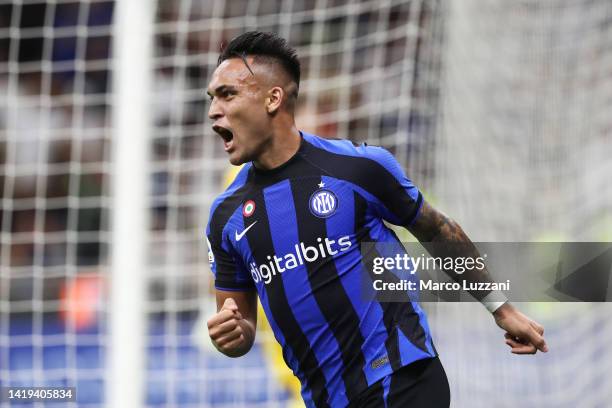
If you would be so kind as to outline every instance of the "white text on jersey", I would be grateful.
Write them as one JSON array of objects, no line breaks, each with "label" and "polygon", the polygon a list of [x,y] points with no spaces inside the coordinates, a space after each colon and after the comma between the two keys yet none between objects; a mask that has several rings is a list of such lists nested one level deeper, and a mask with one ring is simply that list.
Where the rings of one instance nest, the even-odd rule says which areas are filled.
[{"label": "white text on jersey", "polygon": [[352,244],[348,235],[339,238],[338,240],[317,238],[317,244],[311,246],[307,246],[302,242],[294,246],[294,252],[286,254],[280,257],[276,255],[267,256],[268,263],[264,264],[258,266],[255,262],[250,262],[250,272],[256,284],[262,281],[266,284],[269,284],[274,276],[302,265],[305,263],[311,263],[328,256],[332,256],[350,249]]}]

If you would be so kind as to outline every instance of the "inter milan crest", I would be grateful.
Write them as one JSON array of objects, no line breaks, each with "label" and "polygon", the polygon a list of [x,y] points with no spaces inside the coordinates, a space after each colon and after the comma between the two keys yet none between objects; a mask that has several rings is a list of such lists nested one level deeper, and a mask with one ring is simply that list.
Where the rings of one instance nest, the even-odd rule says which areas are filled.
[{"label": "inter milan crest", "polygon": [[[310,198],[309,203],[309,207],[312,214],[318,217],[322,218],[326,218],[334,214],[337,208],[338,204],[338,200],[335,194],[331,191],[327,189],[321,188],[313,193]],[[318,187],[322,187],[325,185],[322,183]]]},{"label": "inter milan crest", "polygon": [[253,200],[249,200],[245,202],[242,212],[244,217],[249,217],[254,214],[255,208],[255,203]]}]

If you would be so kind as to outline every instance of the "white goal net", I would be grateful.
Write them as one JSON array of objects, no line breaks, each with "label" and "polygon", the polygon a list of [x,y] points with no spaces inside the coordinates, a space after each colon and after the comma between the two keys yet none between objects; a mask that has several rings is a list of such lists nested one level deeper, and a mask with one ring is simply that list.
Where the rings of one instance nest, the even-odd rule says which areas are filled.
[{"label": "white goal net", "polygon": [[[605,1],[470,1],[448,1],[444,17],[443,72],[441,83],[441,125],[437,134],[435,191],[441,207],[458,220],[472,238],[481,241],[611,241],[612,191],[608,180],[612,170],[612,98],[612,3]],[[525,311],[544,324],[551,352],[528,359],[516,358],[505,351],[500,334],[478,304],[437,305],[433,327],[452,386],[454,403],[459,407],[521,406],[538,407],[603,407],[612,404],[612,381],[604,372],[612,363],[612,354],[605,345],[612,336],[612,326],[608,317],[612,311],[608,303],[579,304],[536,303],[522,305]]]},{"label": "white goal net", "polygon": [[[109,406],[114,374],[126,374],[125,382],[142,385],[142,405],[156,407],[278,407],[294,405],[295,387],[282,371],[268,331],[259,332],[255,348],[242,359],[227,359],[209,347],[204,321],[214,308],[204,233],[209,206],[232,174],[224,151],[207,118],[206,86],[215,67],[220,47],[235,36],[248,30],[276,31],[297,49],[303,67],[297,126],[312,133],[381,145],[392,151],[428,200],[457,220],[475,241],[610,240],[612,228],[612,75],[612,4],[607,0],[486,1],[430,0],[232,0],[0,0],[0,337],[0,386],[76,386],[78,402],[71,406]],[[435,342],[450,379],[453,407],[604,407],[612,404],[612,383],[604,371],[612,365],[610,310],[607,304],[537,304],[520,306],[545,326],[551,353],[526,358],[510,355],[495,324],[479,304],[427,304]],[[132,137],[140,139],[147,152],[131,164],[143,170],[144,194],[133,198],[113,187],[133,172],[116,173],[117,149]],[[144,309],[130,332],[130,319],[140,315],[118,307],[111,289],[124,282],[142,288]],[[145,115],[120,96],[117,77],[149,72],[151,86],[129,88],[147,102]],[[113,245],[129,250],[136,241],[146,244],[144,258],[136,280],[113,259]],[[128,28],[150,32],[150,52],[139,62],[120,49]],[[116,220],[137,217],[115,203],[136,203],[147,210],[143,228],[118,237]],[[142,367],[109,365],[109,355],[123,344],[141,344]],[[141,18],[121,19],[126,3],[142,7]],[[125,133],[117,115],[134,121],[136,133]]]}]

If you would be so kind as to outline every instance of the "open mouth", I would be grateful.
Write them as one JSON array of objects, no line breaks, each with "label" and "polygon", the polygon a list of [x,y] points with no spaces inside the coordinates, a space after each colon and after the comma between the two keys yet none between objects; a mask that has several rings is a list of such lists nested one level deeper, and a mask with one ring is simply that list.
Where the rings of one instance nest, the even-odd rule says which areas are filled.
[{"label": "open mouth", "polygon": [[217,125],[213,125],[213,129],[216,133],[220,135],[224,142],[225,151],[229,151],[231,149],[233,140],[233,135],[232,131],[224,127]]}]

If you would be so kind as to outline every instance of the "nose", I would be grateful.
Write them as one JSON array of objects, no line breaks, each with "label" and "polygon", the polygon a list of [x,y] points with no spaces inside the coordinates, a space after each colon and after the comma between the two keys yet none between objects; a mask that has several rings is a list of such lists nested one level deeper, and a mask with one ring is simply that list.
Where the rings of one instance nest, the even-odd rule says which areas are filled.
[{"label": "nose", "polygon": [[216,120],[223,116],[222,111],[218,103],[216,101],[218,100],[215,98],[212,99],[209,109],[208,116],[211,120]]}]

